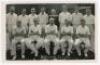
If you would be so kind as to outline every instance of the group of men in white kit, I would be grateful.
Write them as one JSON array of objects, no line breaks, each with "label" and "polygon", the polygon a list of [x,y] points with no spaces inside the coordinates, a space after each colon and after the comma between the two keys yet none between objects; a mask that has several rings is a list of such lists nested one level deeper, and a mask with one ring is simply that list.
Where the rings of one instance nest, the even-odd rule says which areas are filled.
[{"label": "group of men in white kit", "polygon": [[[58,50],[61,49],[62,53],[62,55],[65,55],[66,51],[66,40],[68,44],[68,48],[67,55],[70,56],[71,50],[74,45],[76,49],[79,56],[81,56],[80,43],[83,42],[85,43],[85,46],[84,55],[87,56],[87,53],[90,47],[91,47],[90,40],[91,33],[94,32],[94,28],[93,30],[94,24],[94,16],[92,14],[90,9],[88,9],[87,8],[86,13],[83,17],[83,14],[79,12],[79,8],[77,6],[72,14],[69,11],[68,13],[68,9],[65,4],[64,6],[63,4],[62,8],[62,12],[57,15],[55,9],[52,9],[51,12],[52,14],[49,16],[46,12],[46,8],[44,7],[42,7],[40,12],[37,16],[36,11],[35,7],[31,8],[31,14],[27,15],[26,12],[27,11],[24,7],[23,10],[22,8],[21,15],[18,16],[15,12],[15,7],[13,6],[10,7],[9,12],[7,15],[6,19],[7,23],[7,31],[8,37],[6,38],[10,39],[7,41],[11,41],[9,48],[11,49],[11,53],[13,57],[13,59],[16,59],[16,45],[19,41],[21,43],[21,47],[22,53],[21,51],[22,58],[25,58],[25,46],[31,50],[33,52],[30,52],[35,54],[35,56],[38,56],[39,51],[38,50],[40,47],[45,48],[46,53],[49,55],[50,55],[50,42],[52,42],[54,43],[54,47],[53,54],[56,55]],[[58,17],[59,21],[58,19],[60,25],[59,30],[56,24],[55,26],[55,17]],[[73,36],[75,33],[76,38],[74,39],[73,40]],[[70,25],[72,22],[73,26]]]}]

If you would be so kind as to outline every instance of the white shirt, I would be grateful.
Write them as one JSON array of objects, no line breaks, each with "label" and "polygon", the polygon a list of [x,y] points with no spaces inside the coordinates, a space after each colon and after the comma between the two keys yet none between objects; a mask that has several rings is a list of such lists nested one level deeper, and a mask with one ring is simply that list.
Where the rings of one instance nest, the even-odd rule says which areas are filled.
[{"label": "white shirt", "polygon": [[29,27],[29,34],[33,33],[37,33],[36,32],[40,34],[41,34],[42,30],[41,32],[41,26],[39,25],[36,26],[32,25]]},{"label": "white shirt", "polygon": [[7,27],[8,31],[11,32],[14,25],[15,26],[16,26],[17,18],[17,14],[16,13],[10,14],[12,13],[8,13],[6,17]]},{"label": "white shirt", "polygon": [[39,19],[39,24],[41,25],[42,24],[46,25],[48,21],[48,14],[45,13],[45,11],[43,15],[40,11],[40,14],[38,15]]},{"label": "white shirt", "polygon": [[[21,27],[14,26],[12,32],[13,35],[18,34],[25,34],[26,32],[25,26],[24,28],[23,26]],[[19,37],[21,37],[20,35]]]},{"label": "white shirt", "polygon": [[22,22],[22,26],[27,26],[27,24],[29,21],[29,19],[27,15],[22,16],[24,15],[19,15],[18,20],[20,20]]},{"label": "white shirt", "polygon": [[48,25],[46,25],[45,29],[45,33],[53,32],[55,33],[59,32],[57,30],[57,26],[56,25],[52,25],[52,27],[49,23]]},{"label": "white shirt", "polygon": [[78,12],[79,13],[73,13],[72,16],[72,23],[75,24],[80,24],[80,20],[83,19],[83,15],[82,14]]},{"label": "white shirt", "polygon": [[65,26],[65,25],[61,27],[61,33],[65,32],[66,33],[72,33],[73,35],[73,27],[71,26]]},{"label": "white shirt", "polygon": [[89,15],[88,17],[88,15],[84,15],[84,18],[86,22],[86,24],[94,24],[94,16],[93,15]]},{"label": "white shirt", "polygon": [[12,14],[8,13],[7,16],[7,23],[9,24],[13,24],[14,25],[15,24],[16,25],[17,18],[17,14],[15,13]]},{"label": "white shirt", "polygon": [[64,24],[66,19],[69,21],[72,21],[72,15],[68,12],[61,12],[59,15],[59,20],[60,24]]},{"label": "white shirt", "polygon": [[34,14],[35,15],[29,14],[29,23],[30,25],[34,25],[34,19],[38,18],[38,15]]},{"label": "white shirt", "polygon": [[81,25],[79,25],[76,30],[76,34],[90,34],[90,30],[89,30],[88,26],[85,25],[83,28]]}]

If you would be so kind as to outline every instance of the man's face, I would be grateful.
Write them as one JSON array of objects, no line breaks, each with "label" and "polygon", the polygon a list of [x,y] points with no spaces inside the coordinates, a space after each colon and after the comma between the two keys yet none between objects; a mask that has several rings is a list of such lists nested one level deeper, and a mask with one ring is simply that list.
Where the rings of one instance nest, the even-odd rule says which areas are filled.
[{"label": "man's face", "polygon": [[74,10],[75,13],[79,12],[79,7],[77,5],[75,8],[75,12]]},{"label": "man's face", "polygon": [[51,25],[54,24],[54,18],[50,18],[49,21]]},{"label": "man's face", "polygon": [[36,12],[35,8],[32,8],[31,11],[31,13],[36,13]]},{"label": "man's face", "polygon": [[84,26],[85,26],[85,20],[81,20],[81,25]]},{"label": "man's face", "polygon": [[26,13],[26,9],[23,9],[22,12],[23,15],[27,14]]},{"label": "man's face", "polygon": [[15,7],[13,6],[10,7],[10,12],[13,13],[15,12]]},{"label": "man's face", "polygon": [[41,12],[45,12],[45,8],[43,8],[45,7],[41,8]]},{"label": "man's face", "polygon": [[78,13],[80,11],[77,9],[75,9],[75,13]]},{"label": "man's face", "polygon": [[54,9],[52,9],[51,12],[51,14],[56,14],[56,10]]},{"label": "man's face", "polygon": [[63,12],[67,11],[67,8],[64,4],[62,7],[62,11],[65,11]]},{"label": "man's face", "polygon": [[86,12],[87,15],[90,15],[91,14],[91,10],[89,9],[87,9]]}]

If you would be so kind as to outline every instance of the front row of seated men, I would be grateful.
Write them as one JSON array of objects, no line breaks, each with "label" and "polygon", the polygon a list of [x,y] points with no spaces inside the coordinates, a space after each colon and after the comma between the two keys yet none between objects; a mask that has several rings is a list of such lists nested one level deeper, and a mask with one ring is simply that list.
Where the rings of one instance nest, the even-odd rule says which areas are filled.
[{"label": "front row of seated men", "polygon": [[[54,18],[50,18],[49,20],[49,24],[44,27],[46,28],[42,28],[38,23],[38,21],[36,18],[34,21],[35,24],[30,26],[29,29],[29,30],[22,26],[20,21],[18,21],[16,25],[13,29],[13,32],[12,33],[14,37],[12,40],[12,49],[11,54],[13,55],[13,59],[16,59],[16,45],[19,41],[21,44],[21,57],[24,58],[25,58],[25,46],[33,52],[30,52],[35,54],[35,56],[38,56],[39,51],[38,50],[40,47],[45,48],[46,53],[49,55],[50,55],[50,43],[53,42],[54,44],[54,48],[53,53],[55,56],[60,48],[62,52],[62,55],[65,55],[66,51],[66,40],[68,43],[68,48],[67,55],[70,56],[71,50],[73,46],[74,45],[76,49],[79,56],[81,56],[81,54],[80,43],[83,42],[85,43],[85,46],[84,55],[87,56],[87,53],[89,49],[90,45],[90,39],[89,41],[90,33],[89,29],[85,24],[85,20],[83,19],[82,18],[81,23],[76,29],[76,33],[75,31],[76,37],[74,41],[73,36],[74,33],[73,30],[73,26],[71,26],[69,21],[65,20],[65,25],[61,27],[59,31],[58,31],[57,27],[54,23]],[[45,31],[44,33],[46,34],[43,36],[42,36],[43,29]],[[27,37],[24,36],[27,35]],[[27,32],[28,30],[28,34]]]}]

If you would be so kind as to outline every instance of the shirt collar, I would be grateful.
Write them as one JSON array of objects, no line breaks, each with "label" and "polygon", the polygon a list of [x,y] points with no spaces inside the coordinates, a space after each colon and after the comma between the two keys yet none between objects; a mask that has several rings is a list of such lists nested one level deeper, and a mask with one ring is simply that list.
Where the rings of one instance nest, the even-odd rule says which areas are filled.
[{"label": "shirt collar", "polygon": [[[43,15],[46,15],[46,12],[44,12]],[[42,12],[40,12],[40,15],[42,15]]]},{"label": "shirt collar", "polygon": [[67,11],[65,12],[62,11],[62,13],[69,13]]},{"label": "shirt collar", "polygon": [[88,15],[86,13],[86,16],[92,16],[92,14]]},{"label": "shirt collar", "polygon": [[11,14],[10,12],[9,15],[14,15],[16,13]]},{"label": "shirt collar", "polygon": [[35,16],[36,14],[33,15],[32,13],[31,16]]},{"label": "shirt collar", "polygon": [[20,15],[24,17],[27,15],[25,14],[26,15]]}]

